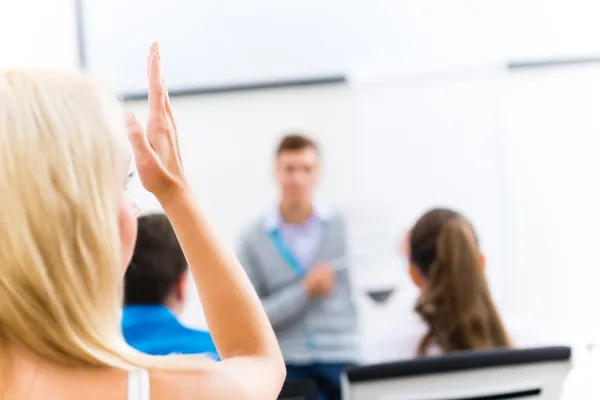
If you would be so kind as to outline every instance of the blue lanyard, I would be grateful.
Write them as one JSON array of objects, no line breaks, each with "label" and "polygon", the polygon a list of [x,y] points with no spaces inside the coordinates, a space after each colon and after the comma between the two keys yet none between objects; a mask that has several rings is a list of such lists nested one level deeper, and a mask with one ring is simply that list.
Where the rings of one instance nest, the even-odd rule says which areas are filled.
[{"label": "blue lanyard", "polygon": [[305,274],[306,270],[295,256],[291,250],[286,244],[281,234],[278,229],[273,229],[269,234],[270,238],[280,255],[297,276],[301,277]]}]

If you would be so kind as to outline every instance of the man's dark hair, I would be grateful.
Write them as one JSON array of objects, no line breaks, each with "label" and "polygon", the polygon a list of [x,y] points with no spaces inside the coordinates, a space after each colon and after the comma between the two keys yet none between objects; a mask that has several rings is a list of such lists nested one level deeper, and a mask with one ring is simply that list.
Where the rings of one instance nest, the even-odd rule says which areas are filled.
[{"label": "man's dark hair", "polygon": [[187,262],[170,223],[167,217],[161,213],[142,216],[138,219],[138,233],[133,256],[125,275],[125,291],[124,301],[125,305],[155,305],[164,304],[170,294],[183,274],[187,271]]},{"label": "man's dark hair", "polygon": [[279,156],[281,153],[289,151],[298,151],[306,149],[313,149],[318,152],[318,147],[314,140],[302,134],[298,133],[290,133],[283,136],[280,141],[277,147],[276,152],[276,156]]}]

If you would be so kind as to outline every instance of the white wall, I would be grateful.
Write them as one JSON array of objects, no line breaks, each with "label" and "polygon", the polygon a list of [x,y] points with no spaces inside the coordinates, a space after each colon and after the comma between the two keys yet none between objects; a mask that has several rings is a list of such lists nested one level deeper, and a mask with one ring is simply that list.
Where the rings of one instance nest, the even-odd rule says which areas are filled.
[{"label": "white wall", "polygon": [[50,67],[68,69],[74,69],[77,65],[74,0],[54,0],[50,1],[34,0],[3,0],[0,4],[0,68],[17,67]]},{"label": "white wall", "polygon": [[506,147],[506,171],[511,184],[509,188],[511,264],[507,265],[509,269],[512,308],[528,318],[546,323],[562,334],[590,339],[600,333],[600,295],[598,289],[600,273],[597,267],[600,218],[600,140],[600,66],[561,68],[544,71],[513,73],[509,82],[510,100],[507,104],[505,123]]}]

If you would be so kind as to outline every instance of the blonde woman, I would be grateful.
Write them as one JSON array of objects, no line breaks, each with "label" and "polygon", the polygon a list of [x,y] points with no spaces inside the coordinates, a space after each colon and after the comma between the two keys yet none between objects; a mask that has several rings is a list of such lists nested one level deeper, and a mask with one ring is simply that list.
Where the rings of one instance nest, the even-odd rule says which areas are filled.
[{"label": "blonde woman", "polygon": [[[0,190],[2,197],[0,213],[0,392],[4,399],[85,400],[104,399],[209,399],[264,400],[276,398],[285,376],[284,364],[270,324],[250,283],[236,259],[220,244],[196,203],[183,172],[175,124],[161,72],[159,48],[153,44],[148,60],[149,100],[149,119],[145,130],[130,114],[123,122],[123,112],[116,98],[87,78],[69,73],[17,70],[0,73]],[[140,178],[145,188],[155,195],[172,223],[195,278],[207,320],[222,362],[216,363],[200,357],[182,356],[155,357],[142,354],[127,346],[120,332],[120,315],[122,278],[133,251],[136,233],[136,212],[124,193],[128,175],[127,127]]]}]

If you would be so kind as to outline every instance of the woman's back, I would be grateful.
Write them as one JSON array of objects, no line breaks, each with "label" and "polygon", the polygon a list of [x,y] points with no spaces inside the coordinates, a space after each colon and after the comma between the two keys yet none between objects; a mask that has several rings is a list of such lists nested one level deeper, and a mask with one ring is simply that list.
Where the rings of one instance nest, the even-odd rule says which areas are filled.
[{"label": "woman's back", "polygon": [[42,399],[53,400],[63,399],[67,400],[72,399],[127,399],[127,373],[121,370],[113,369],[82,368],[62,367],[45,361],[23,349],[12,348],[10,352],[12,368],[7,384],[6,399]]},{"label": "woman's back", "polygon": [[[418,354],[420,343],[429,330],[428,324],[416,313],[407,307],[404,313],[396,314],[399,318],[389,318],[386,324],[374,338],[368,349],[366,356],[369,363],[375,363],[390,362],[415,358]],[[503,321],[510,336],[512,345],[517,348],[523,348],[553,345],[559,342],[549,334],[519,320],[514,318],[504,318]],[[424,352],[423,356],[438,356],[445,353],[436,343],[432,342]]]},{"label": "woman's back", "polygon": [[[0,209],[0,394],[6,399],[127,399],[129,390],[140,393],[145,375],[126,371],[148,371],[151,399],[232,399],[263,400],[276,399],[285,377],[283,359],[267,317],[243,269],[229,251],[220,244],[197,204],[193,193],[184,175],[175,122],[161,72],[159,48],[154,44],[148,57],[149,115],[146,129],[130,114],[125,115],[115,96],[82,75],[49,71],[0,71],[0,192],[7,194]],[[120,329],[123,275],[132,255],[137,227],[136,211],[126,192],[130,161],[128,134],[142,185],[156,197],[171,222],[194,277],[212,335],[222,361],[218,363],[200,357],[180,356],[153,357],[136,351],[126,344]]]},{"label": "woman's back", "polygon": [[182,372],[164,371],[149,372],[142,369],[129,372],[111,368],[89,368],[60,366],[41,359],[25,350],[12,348],[10,352],[13,365],[7,384],[6,399],[76,400],[80,399],[99,400],[132,400],[203,399],[223,398],[222,390],[214,390],[220,386],[215,379],[219,380],[211,370]]}]

